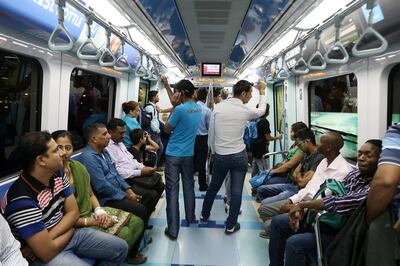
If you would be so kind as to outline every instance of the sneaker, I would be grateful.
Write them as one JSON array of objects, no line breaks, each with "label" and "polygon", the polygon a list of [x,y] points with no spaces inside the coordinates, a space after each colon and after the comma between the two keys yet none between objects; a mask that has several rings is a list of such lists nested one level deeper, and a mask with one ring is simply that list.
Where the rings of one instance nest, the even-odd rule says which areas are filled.
[{"label": "sneaker", "polygon": [[259,237],[266,239],[269,239],[269,234],[265,231],[263,231],[259,233]]},{"label": "sneaker", "polygon": [[228,198],[227,197],[225,194],[223,199],[224,203],[227,203]]},{"label": "sneaker", "polygon": [[174,241],[178,238],[173,236],[169,233],[167,226],[164,231],[164,233],[170,240]]},{"label": "sneaker", "polygon": [[206,223],[208,219],[204,218],[202,214],[200,217],[200,221]]},{"label": "sneaker", "polygon": [[148,230],[152,230],[154,226],[150,224],[147,224],[146,228],[144,229]]},{"label": "sneaker", "polygon": [[236,225],[232,228],[230,229],[226,228],[225,230],[225,234],[229,235],[232,234],[237,231],[240,230],[240,223],[236,223]]}]

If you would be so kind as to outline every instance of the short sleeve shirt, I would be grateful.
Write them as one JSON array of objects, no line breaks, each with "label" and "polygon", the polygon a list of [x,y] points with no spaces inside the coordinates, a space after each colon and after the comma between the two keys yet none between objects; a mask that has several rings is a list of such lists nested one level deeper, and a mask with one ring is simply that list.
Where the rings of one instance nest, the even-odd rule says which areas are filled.
[{"label": "short sleeve shirt", "polygon": [[59,223],[63,217],[64,202],[67,197],[73,194],[73,190],[70,185],[66,176],[60,177],[52,177],[48,187],[43,184],[33,177],[28,175],[22,174],[14,183],[7,192],[2,204],[2,213],[10,225],[11,231],[18,240],[23,241],[32,236],[46,229],[50,229]]},{"label": "short sleeve shirt", "polygon": [[271,133],[269,122],[268,123],[267,119],[263,118],[263,119],[259,120],[256,125],[257,129],[258,138],[251,143],[253,157],[258,159],[262,158],[262,156],[268,152],[268,146],[269,142],[266,140],[265,135]]},{"label": "short sleeve shirt", "polygon": [[303,174],[309,171],[313,171],[315,172],[317,168],[320,163],[325,157],[322,153],[318,152],[313,152],[315,153],[309,154],[304,156],[302,160],[301,170],[301,174]]},{"label": "short sleeve shirt", "polygon": [[200,124],[202,108],[192,100],[183,104],[178,105],[174,110],[169,118],[168,122],[173,128],[166,151],[166,155],[170,156],[181,157],[186,157],[194,155],[194,146],[195,138]]}]

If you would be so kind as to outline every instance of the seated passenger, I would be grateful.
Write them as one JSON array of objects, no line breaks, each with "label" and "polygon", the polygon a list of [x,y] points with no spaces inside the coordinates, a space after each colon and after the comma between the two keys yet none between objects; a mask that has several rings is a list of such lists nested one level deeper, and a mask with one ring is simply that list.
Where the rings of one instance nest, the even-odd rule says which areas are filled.
[{"label": "seated passenger", "polygon": [[383,150],[379,162],[379,166],[373,178],[367,201],[367,213],[366,217],[369,224],[366,255],[366,266],[379,265],[398,265],[398,255],[400,239],[399,233],[400,231],[400,123],[389,128],[383,140]]},{"label": "seated passenger", "polygon": [[119,175],[125,179],[127,183],[131,185],[134,192],[142,196],[142,203],[147,207],[149,211],[154,209],[164,189],[164,185],[161,179],[161,174],[155,173],[155,169],[151,167],[147,167],[133,158],[132,154],[130,153],[122,142],[122,140],[125,134],[125,123],[123,120],[116,118],[112,118],[107,125],[111,139],[106,149],[109,153]]},{"label": "seated passenger", "polygon": [[287,200],[282,200],[266,204],[262,204],[257,211],[264,222],[264,226],[267,236],[268,234],[271,220],[270,219],[280,213],[285,213],[289,211],[292,205],[302,201],[311,199],[315,194],[323,183],[328,179],[335,179],[339,181],[343,180],[352,169],[352,167],[343,157],[340,153],[340,150],[343,146],[343,140],[340,134],[335,132],[330,132],[321,136],[320,141],[319,151],[327,157],[321,161],[316,170],[312,178],[305,187],[301,189],[298,193],[294,195]]},{"label": "seated passenger", "polygon": [[264,185],[276,184],[285,183],[290,183],[292,179],[292,175],[297,166],[300,162],[304,155],[301,149],[298,147],[296,142],[297,132],[298,131],[305,128],[308,128],[306,124],[302,122],[297,122],[293,124],[292,123],[290,137],[294,141],[295,141],[293,145],[289,148],[287,157],[285,162],[279,164],[272,169],[271,172],[272,177],[265,181],[262,185],[257,188],[252,188],[252,194],[254,197],[257,193],[257,189],[262,190],[266,187]]},{"label": "seated passenger", "polygon": [[105,125],[96,123],[88,127],[85,133],[85,137],[88,144],[82,152],[80,161],[87,169],[91,178],[91,185],[98,199],[101,206],[108,206],[123,210],[139,216],[143,221],[146,228],[149,217],[152,211],[147,208],[141,201],[142,197],[134,192],[131,187],[117,171],[109,153],[105,148],[106,148],[110,140],[110,136]]},{"label": "seated passenger", "polygon": [[287,199],[291,196],[297,193],[299,188],[304,188],[308,182],[313,176],[316,169],[319,164],[325,157],[322,153],[319,152],[315,142],[315,135],[311,130],[307,128],[298,131],[296,141],[297,145],[305,154],[301,162],[297,167],[293,174],[293,181],[290,183],[276,184],[266,185],[264,190],[259,190],[257,197],[262,201],[262,204],[267,204],[278,201]]},{"label": "seated passenger", "polygon": [[20,250],[21,246],[19,242],[15,239],[10,230],[9,226],[6,221],[2,215],[0,215],[0,265],[9,265],[28,266],[28,262],[23,257]]},{"label": "seated passenger", "polygon": [[74,192],[79,209],[80,216],[75,225],[77,227],[88,227],[118,236],[127,242],[130,252],[125,262],[135,264],[145,263],[146,258],[138,252],[139,247],[144,229],[143,221],[138,217],[130,213],[117,209],[109,207],[101,207],[98,200],[94,194],[90,185],[90,176],[86,168],[80,162],[70,159],[73,152],[72,140],[72,136],[68,131],[60,130],[52,133],[53,138],[57,142],[59,149],[64,150],[63,163],[64,166],[63,170],[69,181]]},{"label": "seated passenger", "polygon": [[[330,212],[345,214],[355,210],[366,197],[369,190],[369,186],[377,167],[379,156],[381,152],[382,144],[381,140],[369,140],[358,150],[357,164],[358,168],[352,171],[344,178],[343,183],[346,188],[347,193],[343,196],[330,196],[310,201],[304,201],[292,206],[288,214],[284,214],[277,216],[272,219],[269,245],[270,265],[305,265],[307,255],[317,256],[317,249],[314,230],[310,225],[305,223],[304,214],[304,209],[323,210]],[[324,229],[321,233],[322,246],[324,250],[335,237],[338,231],[323,223]]]},{"label": "seated passenger", "polygon": [[123,140],[123,142],[127,148],[131,148],[132,144],[130,137],[130,133],[133,129],[140,128],[142,128],[141,127],[137,119],[138,119],[140,112],[141,114],[141,109],[140,104],[134,101],[129,101],[122,104],[122,109],[125,113],[126,114],[123,119],[126,125],[126,129],[125,134]]},{"label": "seated passenger", "polygon": [[146,151],[150,152],[154,152],[158,150],[159,147],[157,143],[153,141],[150,135],[145,131],[141,129],[134,129],[131,133],[130,135],[132,143],[133,144],[129,151],[138,162],[142,163],[147,166],[153,167],[156,165],[148,165],[146,161],[144,159],[144,154]]},{"label": "seated passenger", "polygon": [[20,176],[11,186],[3,200],[2,211],[12,230],[21,242],[24,254],[31,254],[28,259],[35,260],[34,265],[87,265],[78,255],[103,261],[99,264],[109,264],[120,265],[125,259],[128,252],[128,246],[125,241],[107,233],[88,228],[81,228],[75,229],[74,226],[79,218],[79,210],[72,190],[66,177],[59,177],[54,174],[63,168],[62,159],[63,151],[59,149],[57,144],[48,132],[30,132],[23,136],[19,149],[25,153],[21,158],[23,171]]}]

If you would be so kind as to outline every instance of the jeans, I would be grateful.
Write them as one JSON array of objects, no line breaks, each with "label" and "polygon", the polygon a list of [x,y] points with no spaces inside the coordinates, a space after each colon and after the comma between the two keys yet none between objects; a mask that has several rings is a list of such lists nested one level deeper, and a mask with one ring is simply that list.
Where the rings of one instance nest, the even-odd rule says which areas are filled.
[{"label": "jeans", "polygon": [[258,198],[262,201],[262,204],[268,204],[273,202],[287,199],[298,192],[298,186],[292,183],[290,184],[276,184],[266,185],[260,186],[257,190],[257,194]]},{"label": "jeans", "polygon": [[[308,230],[301,224],[298,233],[293,232],[289,225],[288,214],[283,214],[273,217],[270,230],[269,255],[270,253],[270,266],[306,266],[306,256],[315,257],[317,254],[317,246],[315,233]],[[321,234],[321,240],[323,249],[328,247],[329,243],[334,239],[334,235]]]},{"label": "jeans", "polygon": [[260,171],[265,171],[263,170],[269,169],[269,158],[253,158],[252,167],[252,172],[251,176],[253,177],[259,174]]},{"label": "jeans", "polygon": [[271,178],[263,182],[263,184],[257,188],[258,187],[252,187],[252,192],[254,192],[254,194],[258,194],[257,193],[258,188],[263,187],[261,186],[276,184],[281,184],[292,183],[292,181],[288,179],[289,178],[283,176],[273,175]]},{"label": "jeans", "polygon": [[215,154],[214,158],[212,179],[204,199],[202,210],[202,214],[203,218],[208,219],[210,215],[210,213],[215,197],[221,186],[229,170],[230,173],[231,195],[229,213],[226,222],[226,228],[231,229],[236,225],[242,199],[243,184],[247,170],[247,154],[245,150],[236,154],[224,155]]},{"label": "jeans", "polygon": [[153,141],[157,143],[159,145],[159,149],[157,151],[157,161],[156,166],[159,166],[159,162],[160,160],[164,150],[164,146],[161,140],[160,134],[158,133],[151,132],[150,134]]},{"label": "jeans", "polygon": [[193,167],[193,157],[176,157],[167,155],[166,158],[165,170],[166,192],[166,198],[167,204],[166,209],[168,229],[169,234],[174,237],[178,236],[180,224],[179,207],[179,175],[181,174],[182,178],[183,192],[184,197],[185,217],[188,223],[191,223],[195,221],[195,195],[194,190]]},{"label": "jeans", "polygon": [[197,135],[195,140],[194,153],[194,172],[198,172],[198,179],[199,187],[202,188],[206,188],[207,186],[206,169],[207,160],[208,148],[207,139],[208,141],[208,135]]},{"label": "jeans", "polygon": [[128,253],[128,246],[125,241],[113,235],[89,228],[80,228],[75,230],[74,234],[67,245],[61,252],[48,262],[44,263],[36,260],[31,265],[41,265],[52,266],[65,265],[84,266],[91,265],[79,257],[85,257],[94,259],[100,261],[99,265],[121,265],[125,259]]}]

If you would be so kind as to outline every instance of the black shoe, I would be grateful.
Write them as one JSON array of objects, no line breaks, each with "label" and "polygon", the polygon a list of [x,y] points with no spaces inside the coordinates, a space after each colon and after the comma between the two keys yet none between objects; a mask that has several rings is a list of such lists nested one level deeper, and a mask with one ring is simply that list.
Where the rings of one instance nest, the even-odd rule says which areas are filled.
[{"label": "black shoe", "polygon": [[208,187],[207,183],[206,185],[202,186],[199,187],[199,191],[203,192],[206,191],[207,191]]},{"label": "black shoe", "polygon": [[203,217],[203,215],[200,216],[200,221],[206,223],[208,219],[207,217],[207,219]]},{"label": "black shoe", "polygon": [[223,199],[224,203],[227,203],[227,196],[225,194]]},{"label": "black shoe", "polygon": [[165,228],[164,233],[170,240],[174,241],[178,238],[173,236],[169,233],[168,228]]},{"label": "black shoe", "polygon": [[147,224],[146,229],[147,230],[152,230],[154,226],[150,224]]},{"label": "black shoe", "polygon": [[236,225],[232,228],[230,229],[226,228],[225,230],[225,234],[229,235],[232,234],[237,231],[240,230],[240,223],[236,223]]}]

